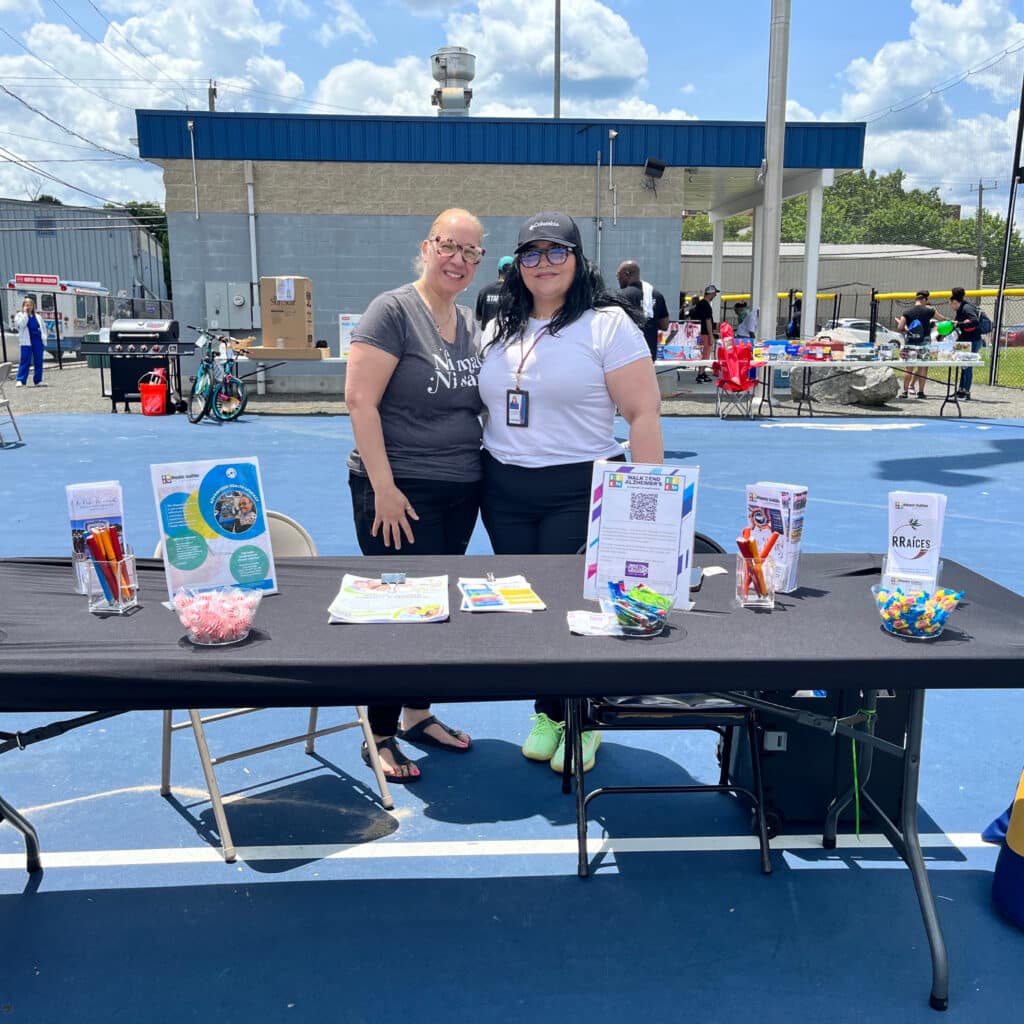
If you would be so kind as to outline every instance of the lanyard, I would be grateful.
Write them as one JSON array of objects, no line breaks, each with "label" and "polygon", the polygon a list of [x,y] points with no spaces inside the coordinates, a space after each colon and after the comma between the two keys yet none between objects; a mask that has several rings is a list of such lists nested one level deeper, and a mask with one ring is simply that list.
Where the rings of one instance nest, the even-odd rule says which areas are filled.
[{"label": "lanyard", "polygon": [[520,390],[520,379],[526,361],[542,337],[549,332],[548,326],[544,326],[535,335],[529,349],[524,352],[524,338],[522,334],[520,337],[520,343],[521,359],[518,367],[514,372],[515,386],[516,390]]}]

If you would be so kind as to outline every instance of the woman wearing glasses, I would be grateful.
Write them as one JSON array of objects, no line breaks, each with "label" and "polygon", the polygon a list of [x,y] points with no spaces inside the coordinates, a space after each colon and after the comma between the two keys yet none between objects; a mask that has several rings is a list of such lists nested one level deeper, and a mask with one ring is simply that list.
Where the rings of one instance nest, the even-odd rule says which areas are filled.
[{"label": "woman wearing glasses", "polygon": [[[586,542],[593,461],[624,457],[624,448],[613,436],[616,407],[628,423],[632,461],[657,464],[663,461],[659,391],[648,348],[633,315],[621,300],[606,293],[599,272],[584,257],[578,225],[564,213],[542,212],[527,220],[519,231],[515,262],[507,275],[497,315],[484,333],[479,387],[485,409],[482,510],[484,524],[496,554],[575,554]],[[564,701],[544,698],[535,702],[534,726],[522,749],[527,759],[548,761],[560,773],[564,756]],[[584,768],[592,768],[600,734],[584,733]]]},{"label": "woman wearing glasses", "polygon": [[[356,444],[347,462],[358,543],[364,555],[415,554],[464,554],[478,516],[480,487],[480,402],[476,380],[480,365],[473,309],[455,304],[457,296],[470,285],[484,253],[480,220],[463,209],[448,209],[435,220],[419,250],[419,279],[374,298],[353,332],[344,395]],[[407,784],[419,778],[419,771],[397,745],[396,734],[418,745],[463,752],[471,747],[470,737],[431,716],[429,702],[411,706],[379,705],[368,707],[369,722],[388,780]],[[371,763],[364,744],[363,760]]]}]

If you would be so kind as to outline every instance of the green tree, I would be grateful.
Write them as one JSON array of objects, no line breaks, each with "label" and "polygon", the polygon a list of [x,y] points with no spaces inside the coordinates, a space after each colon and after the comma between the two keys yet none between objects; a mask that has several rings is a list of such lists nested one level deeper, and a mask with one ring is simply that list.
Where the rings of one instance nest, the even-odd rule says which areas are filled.
[{"label": "green tree", "polygon": [[[140,225],[156,238],[162,247],[164,276],[168,296],[172,296],[168,231],[165,211],[159,204],[147,201],[129,201],[117,208],[122,209],[134,217],[139,219]],[[115,208],[112,204],[105,204],[105,208]]]},{"label": "green tree", "polygon": [[[712,225],[707,214],[702,212],[689,216],[684,219],[682,227],[682,239],[686,241],[712,241]],[[724,223],[724,240],[735,240],[746,237],[752,224],[752,217],[747,214],[741,214],[727,218]]]}]

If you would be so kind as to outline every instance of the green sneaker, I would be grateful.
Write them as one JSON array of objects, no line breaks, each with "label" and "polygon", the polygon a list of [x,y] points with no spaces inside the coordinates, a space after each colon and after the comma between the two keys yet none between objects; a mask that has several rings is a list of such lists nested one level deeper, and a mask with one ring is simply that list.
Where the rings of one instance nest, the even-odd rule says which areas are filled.
[{"label": "green sneaker", "polygon": [[531,716],[531,720],[535,723],[522,748],[522,752],[525,758],[537,761],[549,761],[555,753],[562,741],[564,733],[564,722],[555,722],[542,712]]},{"label": "green sneaker", "polygon": [[[596,751],[601,741],[602,735],[600,731],[584,731],[582,735],[583,767],[584,772],[590,771],[594,766],[596,758]],[[562,773],[564,767],[565,753],[564,733],[550,762],[551,768],[558,773]]]}]

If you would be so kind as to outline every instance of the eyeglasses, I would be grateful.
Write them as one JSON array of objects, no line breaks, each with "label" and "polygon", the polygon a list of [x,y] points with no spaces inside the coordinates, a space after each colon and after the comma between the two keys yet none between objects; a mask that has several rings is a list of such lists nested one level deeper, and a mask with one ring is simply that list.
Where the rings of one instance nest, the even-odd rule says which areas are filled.
[{"label": "eyeglasses", "polygon": [[523,251],[518,255],[521,266],[532,269],[540,265],[542,255],[546,257],[548,264],[554,266],[563,265],[574,250],[570,247],[564,247],[558,246],[546,250],[528,249]]},{"label": "eyeglasses", "polygon": [[460,252],[464,261],[468,264],[475,265],[479,263],[485,254],[485,249],[472,245],[462,245],[450,239],[443,239],[439,236],[432,239],[437,254],[443,257],[449,258]]}]

